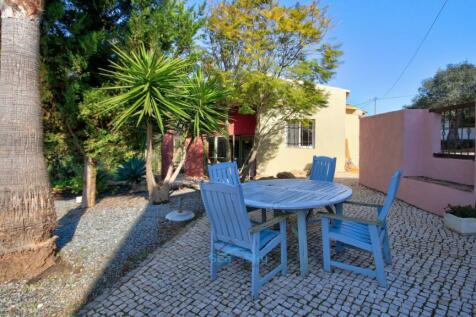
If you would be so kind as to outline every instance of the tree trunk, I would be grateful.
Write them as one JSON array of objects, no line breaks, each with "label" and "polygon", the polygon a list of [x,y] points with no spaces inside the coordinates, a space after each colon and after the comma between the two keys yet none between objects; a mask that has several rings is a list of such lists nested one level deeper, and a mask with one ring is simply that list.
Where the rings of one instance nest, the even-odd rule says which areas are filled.
[{"label": "tree trunk", "polygon": [[261,134],[260,115],[258,111],[256,113],[256,123],[255,134],[253,138],[253,146],[248,155],[245,159],[243,163],[242,167],[240,171],[240,176],[243,178],[251,178],[255,177],[256,173],[257,163],[257,156],[259,149],[261,141]]},{"label": "tree trunk", "polygon": [[96,183],[97,173],[97,164],[95,160],[88,156],[85,156],[84,159],[83,183],[82,198],[82,208],[90,208],[94,206],[96,202],[96,187],[97,181]]},{"label": "tree trunk", "polygon": [[253,145],[252,149],[251,149],[248,162],[245,169],[244,168],[243,173],[242,177],[252,179],[255,177],[257,164],[257,159],[258,149]]},{"label": "tree trunk", "polygon": [[162,184],[160,187],[158,197],[161,203],[169,202],[170,198],[170,192],[171,186],[178,176],[180,172],[186,161],[187,154],[191,146],[194,142],[194,138],[190,139],[187,144],[186,137],[182,147],[183,155],[176,169],[174,171],[172,161]]},{"label": "tree trunk", "polygon": [[157,203],[165,203],[169,201],[170,199],[170,187],[171,187],[169,182],[165,182],[158,188],[157,192],[157,196],[156,197]]},{"label": "tree trunk", "polygon": [[205,137],[201,136],[201,138],[203,146],[203,169],[206,175],[208,176],[208,165],[211,164],[209,160],[209,148],[208,137]]},{"label": "tree trunk", "polygon": [[145,157],[146,155],[146,179],[147,187],[149,198],[149,203],[154,204],[160,204],[162,201],[160,192],[156,182],[155,177],[153,170],[153,127],[151,122],[147,122],[146,148]]},{"label": "tree trunk", "polygon": [[1,1],[2,7],[0,94],[0,280],[7,280],[27,278],[35,276],[54,264],[55,243],[56,237],[52,236],[56,223],[56,215],[54,209],[43,151],[42,113],[40,104],[38,62],[40,33],[38,17],[32,16],[31,8],[35,5],[24,0],[17,6],[10,6]]}]

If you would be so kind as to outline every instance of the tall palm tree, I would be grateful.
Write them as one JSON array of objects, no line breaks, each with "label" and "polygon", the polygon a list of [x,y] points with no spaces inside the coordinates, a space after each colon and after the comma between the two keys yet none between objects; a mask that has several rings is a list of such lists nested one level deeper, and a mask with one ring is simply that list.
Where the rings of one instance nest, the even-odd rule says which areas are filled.
[{"label": "tall palm tree", "polygon": [[0,102],[0,281],[34,276],[54,264],[55,240],[52,233],[56,223],[56,219],[43,152],[42,119],[39,91],[38,59],[39,55],[39,19],[43,5],[42,0],[0,0],[0,8],[2,15],[1,43]]}]

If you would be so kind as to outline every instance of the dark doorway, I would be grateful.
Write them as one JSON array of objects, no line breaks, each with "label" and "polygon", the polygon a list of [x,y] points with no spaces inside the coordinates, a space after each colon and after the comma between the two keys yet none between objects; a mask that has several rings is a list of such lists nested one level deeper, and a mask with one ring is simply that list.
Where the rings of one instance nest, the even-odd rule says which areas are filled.
[{"label": "dark doorway", "polygon": [[253,144],[253,136],[236,136],[232,137],[232,143],[234,143],[233,159],[236,160],[238,167],[240,167],[241,168],[251,151]]},{"label": "dark doorway", "polygon": [[[230,136],[228,142],[229,140],[229,145],[232,150],[230,154],[231,156],[230,160],[235,160],[239,168],[241,168],[251,151],[253,144],[253,136],[247,135],[249,136]],[[227,156],[227,138],[219,136],[221,137],[210,137],[208,142],[209,146],[208,150],[210,162],[215,163],[224,162],[228,161]]]},{"label": "dark doorway", "polygon": [[210,137],[208,141],[209,146],[208,151],[209,160],[214,164],[221,162],[225,162],[228,161],[227,156],[227,140],[226,138],[221,136],[216,136],[218,137]]}]

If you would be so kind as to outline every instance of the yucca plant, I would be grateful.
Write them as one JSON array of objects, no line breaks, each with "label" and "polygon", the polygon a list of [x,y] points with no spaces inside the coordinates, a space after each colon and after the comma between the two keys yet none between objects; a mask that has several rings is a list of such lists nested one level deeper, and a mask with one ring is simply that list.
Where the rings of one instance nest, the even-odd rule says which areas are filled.
[{"label": "yucca plant", "polygon": [[224,132],[225,124],[228,117],[228,108],[224,106],[221,102],[226,95],[226,91],[221,88],[217,81],[212,78],[207,78],[203,73],[199,67],[198,70],[189,78],[187,78],[185,86],[186,90],[186,96],[184,100],[188,106],[184,108],[187,114],[187,117],[180,117],[173,123],[173,127],[176,132],[180,134],[181,145],[180,143],[181,153],[180,160],[175,168],[170,164],[162,187],[164,195],[168,195],[170,184],[176,179],[186,160],[188,151],[191,145],[199,138]]},{"label": "yucca plant", "polygon": [[214,78],[207,78],[199,68],[192,77],[187,80],[188,100],[189,105],[186,109],[188,116],[192,119],[186,121],[182,120],[181,124],[184,129],[184,133],[191,137],[195,138],[207,135],[211,135],[224,132],[225,124],[228,117],[228,107],[224,106],[221,101],[223,100],[227,93]]},{"label": "yucca plant", "polygon": [[118,130],[126,121],[136,120],[137,127],[145,125],[147,130],[146,149],[146,177],[150,203],[160,203],[164,201],[153,173],[152,164],[153,143],[154,127],[158,127],[161,133],[164,133],[165,128],[172,121],[191,119],[186,110],[188,106],[185,96],[187,96],[186,81],[191,64],[187,60],[167,57],[154,50],[147,50],[142,45],[138,50],[126,52],[118,48],[114,49],[118,58],[116,62],[111,62],[111,69],[103,70],[103,74],[110,79],[113,85],[103,88],[110,91],[115,95],[103,101],[107,111],[114,111],[118,113],[112,124]]}]

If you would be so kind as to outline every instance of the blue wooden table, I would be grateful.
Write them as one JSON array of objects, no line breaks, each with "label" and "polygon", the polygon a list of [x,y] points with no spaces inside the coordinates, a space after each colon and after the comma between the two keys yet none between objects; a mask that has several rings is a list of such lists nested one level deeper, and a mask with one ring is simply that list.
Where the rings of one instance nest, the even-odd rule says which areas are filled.
[{"label": "blue wooden table", "polygon": [[308,271],[308,255],[307,238],[306,217],[309,209],[335,205],[337,214],[342,214],[343,210],[342,203],[346,201],[352,194],[352,189],[342,184],[304,179],[275,179],[247,182],[242,185],[246,205],[257,208],[268,209],[282,210],[286,212],[293,212],[297,214],[299,248],[300,266],[301,275],[306,275]]}]

